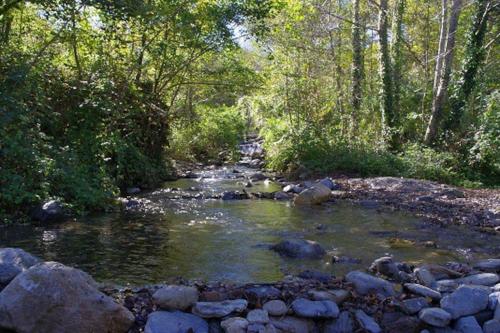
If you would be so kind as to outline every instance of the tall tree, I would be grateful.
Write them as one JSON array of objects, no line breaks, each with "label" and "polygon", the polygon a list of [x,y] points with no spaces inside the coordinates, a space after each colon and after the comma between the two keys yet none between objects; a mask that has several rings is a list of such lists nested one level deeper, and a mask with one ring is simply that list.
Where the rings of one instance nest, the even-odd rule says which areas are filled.
[{"label": "tall tree", "polygon": [[352,111],[352,126],[351,135],[356,136],[362,99],[362,95],[363,65],[363,52],[362,39],[361,35],[363,31],[360,18],[360,0],[354,0],[353,7],[352,43],[352,50],[353,54],[352,58],[352,93],[351,97]]},{"label": "tall tree", "polygon": [[392,92],[392,85],[391,62],[388,41],[388,0],[381,0],[379,6],[378,30],[379,38],[379,73],[381,81],[380,84],[380,109],[382,117],[383,135],[385,141],[392,147],[392,130],[394,123],[394,118]]},{"label": "tall tree", "polygon": [[401,116],[401,88],[403,56],[402,52],[403,44],[403,18],[405,7],[405,0],[397,0],[395,6],[393,18],[392,32],[393,36],[392,37],[391,54],[392,58],[393,90],[393,102],[394,116],[396,123],[399,123],[399,119]]},{"label": "tall tree", "polygon": [[[432,111],[427,128],[424,140],[425,144],[429,145],[433,143],[437,135],[439,123],[442,116],[446,101],[449,82],[455,46],[455,38],[461,6],[461,0],[453,0],[452,5],[452,9],[448,24],[444,51],[444,55],[438,55],[439,58],[444,58],[441,69],[441,73],[436,73],[435,77],[438,77],[438,81],[432,104]],[[446,29],[446,24],[443,24],[440,29]],[[442,5],[446,5],[445,0]],[[443,43],[441,40],[440,45]]]}]

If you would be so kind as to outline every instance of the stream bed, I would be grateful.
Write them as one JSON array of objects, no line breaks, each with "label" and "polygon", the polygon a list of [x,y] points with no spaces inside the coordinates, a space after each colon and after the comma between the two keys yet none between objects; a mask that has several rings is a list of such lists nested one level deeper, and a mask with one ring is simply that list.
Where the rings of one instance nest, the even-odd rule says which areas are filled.
[{"label": "stream bed", "polygon": [[[394,255],[399,260],[415,263],[443,263],[449,261],[467,261],[491,256],[491,245],[499,244],[500,237],[477,232],[456,226],[444,228],[425,223],[417,218],[400,212],[384,212],[341,201],[314,207],[294,207],[290,201],[263,200],[239,200],[201,199],[211,194],[231,190],[243,190],[244,181],[253,170],[235,167],[200,172],[198,179],[183,179],[166,183],[162,189],[140,195],[154,206],[161,209],[138,212],[127,211],[84,217],[61,223],[44,226],[20,225],[0,228],[0,246],[19,247],[44,259],[57,261],[83,269],[99,281],[134,285],[167,281],[178,277],[211,281],[256,282],[273,282],[281,279],[287,274],[295,274],[308,269],[341,275],[355,269],[368,267],[375,258],[388,254]],[[321,260],[305,260],[285,258],[270,250],[269,246],[290,238],[303,238],[316,241],[326,249],[327,255]],[[281,188],[280,184],[260,181],[247,191],[275,191]]]}]

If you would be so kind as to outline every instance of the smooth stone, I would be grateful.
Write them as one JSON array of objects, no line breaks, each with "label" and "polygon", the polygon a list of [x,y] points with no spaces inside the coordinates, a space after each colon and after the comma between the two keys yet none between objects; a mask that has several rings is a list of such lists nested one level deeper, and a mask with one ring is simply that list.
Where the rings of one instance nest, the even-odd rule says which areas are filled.
[{"label": "smooth stone", "polygon": [[429,303],[425,297],[416,297],[418,298],[414,298],[403,300],[402,303],[402,308],[405,313],[412,315],[417,313],[421,310],[425,308],[429,307]]},{"label": "smooth stone", "polygon": [[454,325],[454,329],[462,333],[483,333],[482,329],[476,320],[473,316],[466,316],[468,317],[463,317],[458,319],[455,323]]},{"label": "smooth stone", "polygon": [[152,297],[154,302],[161,308],[169,310],[179,310],[183,311],[187,309],[193,305],[197,302],[199,298],[199,294],[197,289],[193,287],[176,285],[169,285],[159,289],[154,293]]},{"label": "smooth stone", "polygon": [[399,270],[394,262],[392,257],[383,257],[376,259],[371,265],[369,270],[377,272],[388,277],[397,277],[399,273]]},{"label": "smooth stone", "polygon": [[489,295],[488,308],[490,310],[495,310],[496,306],[500,303],[500,292],[494,292]]},{"label": "smooth stone", "polygon": [[218,302],[196,302],[192,309],[192,313],[203,318],[220,318],[228,315],[234,312],[238,313],[242,312],[246,309],[248,304],[246,300],[242,299],[235,300],[229,300]]},{"label": "smooth stone", "polygon": [[11,281],[19,274],[27,270],[34,265],[39,263],[42,260],[19,248],[0,248],[0,288],[2,285],[6,285]]},{"label": "smooth stone", "polygon": [[191,314],[178,311],[171,312],[165,311],[156,311],[149,314],[144,333],[151,333],[208,333],[209,331],[208,323],[203,319]]},{"label": "smooth stone", "polygon": [[434,300],[440,300],[442,296],[441,297],[441,293],[438,292],[425,286],[413,283],[407,283],[403,285],[406,289],[415,294],[426,297],[429,297]]},{"label": "smooth stone", "polygon": [[294,205],[315,205],[320,204],[326,201],[330,198],[331,194],[331,190],[326,186],[320,183],[317,183],[303,191],[294,198]]},{"label": "smooth stone", "polygon": [[353,328],[353,322],[348,311],[342,311],[337,319],[330,320],[326,322],[323,329],[323,333],[352,333],[354,329]]},{"label": "smooth stone", "polygon": [[0,294],[0,327],[22,333],[42,332],[47,333],[56,333],[63,332],[82,333],[93,332],[122,333],[127,331],[134,322],[134,315],[127,309],[97,289],[97,283],[87,274],[83,271],[54,262],[45,262],[34,265],[20,274],[5,287]]},{"label": "smooth stone", "polygon": [[291,306],[293,310],[298,316],[308,318],[334,318],[338,317],[339,313],[339,309],[336,303],[329,301],[313,301],[302,298],[299,298],[292,302]]},{"label": "smooth stone", "polygon": [[292,239],[290,240],[286,240],[281,242],[276,245],[272,246],[272,249],[277,252],[281,255],[293,258],[298,258],[321,259],[327,252],[316,242],[310,240],[298,239]]},{"label": "smooth stone", "polygon": [[486,259],[478,262],[473,265],[474,268],[480,270],[490,272],[500,272],[500,259]]},{"label": "smooth stone", "polygon": [[419,283],[427,287],[432,288],[434,285],[436,281],[433,275],[432,274],[428,269],[424,268],[416,268],[414,272],[417,279]]},{"label": "smooth stone", "polygon": [[444,293],[450,293],[456,290],[459,286],[458,282],[455,280],[447,279],[445,280],[440,280],[436,281],[435,288],[438,291]]},{"label": "smooth stone", "polygon": [[306,333],[315,332],[315,324],[313,320],[303,318],[299,318],[291,316],[279,317],[281,318],[274,317],[270,317],[270,322],[279,332],[290,333],[288,332],[299,333]]},{"label": "smooth stone", "polygon": [[450,313],[453,319],[474,314],[486,309],[488,305],[488,299],[489,293],[487,288],[481,286],[463,285],[451,294],[442,298],[440,304],[443,309]]},{"label": "smooth stone", "polygon": [[378,333],[382,332],[381,328],[380,327],[371,316],[368,316],[364,311],[360,310],[355,310],[355,315],[356,319],[361,327],[367,332],[372,333]]},{"label": "smooth stone", "polygon": [[344,301],[350,296],[350,292],[346,290],[340,289],[331,289],[329,290],[312,290],[308,292],[309,297],[316,301],[327,300],[329,300],[335,302],[336,304],[340,304]]},{"label": "smooth stone", "polygon": [[269,315],[274,316],[282,316],[286,314],[288,310],[287,306],[286,305],[283,301],[279,300],[272,300],[268,302],[267,302],[263,305],[263,309],[267,311]]},{"label": "smooth stone", "polygon": [[35,209],[31,215],[31,218],[42,223],[55,222],[60,221],[64,216],[64,210],[63,206],[60,202],[55,200],[47,201]]},{"label": "smooth stone", "polygon": [[255,309],[250,311],[247,315],[247,319],[249,323],[254,323],[265,324],[269,322],[268,312],[265,310],[259,309]]},{"label": "smooth stone", "polygon": [[500,320],[495,319],[491,319],[483,324],[483,332],[486,333],[500,333]]},{"label": "smooth stone", "polygon": [[396,295],[393,285],[389,282],[385,280],[381,279],[359,271],[354,271],[346,274],[346,281],[353,283],[356,290],[360,295],[365,295],[371,292],[375,292],[383,296],[388,297]]},{"label": "smooth stone", "polygon": [[500,280],[499,276],[497,274],[493,273],[481,273],[479,274],[471,275],[457,280],[462,284],[482,285],[485,286],[492,286],[499,282]]},{"label": "smooth stone", "polygon": [[227,333],[246,333],[249,323],[246,318],[238,317],[232,317],[234,318],[229,318],[221,322],[221,328]]},{"label": "smooth stone", "polygon": [[419,313],[419,319],[425,323],[433,326],[440,327],[446,327],[450,322],[452,318],[451,314],[440,308],[434,307],[432,308],[428,308],[422,309]]}]

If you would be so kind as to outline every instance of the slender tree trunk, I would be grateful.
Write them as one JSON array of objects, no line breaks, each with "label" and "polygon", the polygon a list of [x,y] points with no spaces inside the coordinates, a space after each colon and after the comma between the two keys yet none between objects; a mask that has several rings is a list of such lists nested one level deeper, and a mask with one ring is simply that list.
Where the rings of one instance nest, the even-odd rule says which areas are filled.
[{"label": "slender tree trunk", "polygon": [[483,46],[484,42],[484,38],[487,30],[487,23],[489,15],[494,5],[492,0],[477,0],[475,12],[471,28],[468,34],[466,44],[464,61],[458,82],[454,88],[450,101],[451,110],[449,119],[445,123],[445,130],[456,130],[459,126],[462,115],[466,104],[476,84],[476,75],[484,59],[485,54],[485,50]]},{"label": "slender tree trunk", "polygon": [[363,50],[361,37],[362,31],[360,16],[360,0],[354,0],[353,7],[353,20],[354,24],[352,26],[352,48],[353,52],[352,69],[352,89],[351,102],[352,106],[351,123],[351,138],[356,136],[358,131],[358,121],[361,106],[362,96],[363,65]]},{"label": "slender tree trunk", "polygon": [[438,49],[438,53],[436,57],[436,63],[434,75],[433,88],[433,96],[437,95],[436,94],[437,88],[442,76],[442,64],[443,64],[446,45],[446,37],[448,29],[448,0],[442,0],[442,6],[440,20],[440,29]]},{"label": "slender tree trunk", "polygon": [[461,8],[461,0],[453,0],[452,5],[452,10],[449,21],[448,33],[447,33],[444,59],[441,71],[440,79],[437,85],[436,92],[433,97],[432,112],[426,132],[424,143],[428,145],[432,144],[436,137],[439,124],[446,101],[448,88],[449,83],[454,52],[456,30],[458,25],[458,21]]},{"label": "slender tree trunk", "polygon": [[391,65],[388,42],[388,19],[387,15],[388,9],[388,0],[380,0],[380,6],[378,23],[379,43],[379,73],[381,81],[379,94],[380,96],[380,108],[382,119],[382,128],[384,141],[392,145],[392,130],[394,123],[394,119],[392,93],[392,82]]},{"label": "slender tree trunk", "polygon": [[397,0],[395,6],[392,30],[393,35],[392,38],[391,53],[392,57],[393,91],[393,101],[394,119],[396,124],[399,124],[401,113],[401,89],[400,89],[402,78],[402,68],[403,60],[402,56],[403,38],[402,24],[405,7],[405,0]]}]

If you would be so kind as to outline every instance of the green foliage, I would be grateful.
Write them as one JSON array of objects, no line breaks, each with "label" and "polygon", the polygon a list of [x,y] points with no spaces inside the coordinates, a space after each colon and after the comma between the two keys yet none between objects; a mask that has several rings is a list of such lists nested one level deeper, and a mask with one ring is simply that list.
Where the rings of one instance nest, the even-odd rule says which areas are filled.
[{"label": "green foliage", "polygon": [[181,160],[193,160],[204,161],[217,160],[219,152],[226,152],[230,158],[236,159],[238,155],[238,144],[243,138],[245,127],[245,123],[244,119],[239,111],[236,107],[222,107],[201,107],[197,108],[193,117],[189,123],[185,121],[180,123],[173,129],[171,146],[171,156]]}]

